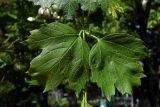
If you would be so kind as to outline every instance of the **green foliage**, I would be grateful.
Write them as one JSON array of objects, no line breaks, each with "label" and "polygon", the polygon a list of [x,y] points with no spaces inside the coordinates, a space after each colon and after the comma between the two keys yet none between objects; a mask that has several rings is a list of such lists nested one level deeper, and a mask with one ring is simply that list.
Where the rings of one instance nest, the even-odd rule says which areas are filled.
[{"label": "green foliage", "polygon": [[41,5],[41,7],[48,7],[48,8],[52,6],[53,5],[57,6],[58,9],[62,9],[64,12],[67,19],[72,19],[74,15],[75,16],[76,16],[76,12],[79,8],[79,3],[81,8],[81,9],[85,11],[93,12],[99,7],[101,7],[105,14],[107,13],[111,14],[114,18],[117,18],[117,13],[123,13],[124,11],[123,7],[123,3],[118,0],[49,0],[44,2],[44,0],[30,0],[28,1],[33,1],[35,5]]},{"label": "green foliage", "polygon": [[30,73],[34,76],[43,75],[47,75],[46,85],[44,91],[47,91],[52,89],[58,86],[60,83],[69,81],[69,87],[71,87],[78,92],[84,87],[88,77],[89,61],[88,63],[89,53],[89,48],[86,42],[80,37],[78,35],[75,30],[68,26],[64,24],[58,23],[52,23],[46,26],[45,26],[38,30],[32,31],[31,34],[32,34],[28,40],[31,46],[36,46],[41,48],[42,49],[42,53],[33,60],[32,60],[30,69]]},{"label": "green foliage", "polygon": [[32,22],[27,21],[27,18],[33,16],[31,17],[36,17],[37,15],[37,10],[38,8],[33,5],[26,0],[12,0],[12,2],[7,4],[1,4],[0,2],[0,106],[3,107],[7,107],[11,106],[18,107],[40,107],[39,104],[40,106],[38,97],[41,92],[41,88],[37,88],[40,86],[31,86],[25,81],[31,77],[25,73],[28,70],[30,62],[36,52],[34,51],[30,51],[27,46],[25,42],[25,41],[29,34],[29,31],[38,27],[43,22],[37,21]]},{"label": "green foliage", "polygon": [[[32,60],[31,65],[29,72],[36,79],[42,84],[46,86],[44,92],[56,88],[59,84],[63,84],[67,87],[74,90],[77,94],[83,89],[85,89],[86,83],[91,82],[96,82],[98,86],[102,89],[109,100],[115,93],[116,88],[123,94],[132,92],[132,87],[135,86],[140,85],[140,78],[144,77],[143,69],[139,62],[143,57],[147,56],[145,46],[144,48],[143,43],[139,38],[124,33],[110,34],[105,36],[110,29],[106,23],[107,20],[104,20],[102,29],[91,24],[88,31],[86,27],[84,30],[79,29],[80,33],[73,28],[66,24],[58,23],[57,22],[46,25],[37,30],[32,31],[30,36],[28,42],[32,48],[37,47],[42,49],[42,53]],[[88,14],[93,13],[100,6],[104,14],[112,14],[113,17],[118,17],[117,14],[119,12],[123,12],[123,8],[120,6],[121,2],[117,0],[112,1],[106,0],[91,1],[89,0],[78,0],[80,1],[72,0],[53,0],[49,7],[54,5],[61,9],[67,14],[64,15],[70,18],[70,19],[76,16],[76,12],[79,8],[78,9],[78,4],[80,4],[82,11],[88,11]],[[41,0],[39,1],[34,1],[34,3],[38,3],[38,5],[42,5],[44,6]],[[116,27],[114,32],[121,27]],[[103,35],[102,38],[98,36]],[[118,25],[117,21],[115,25]],[[43,83],[41,78],[43,77]]]},{"label": "green foliage", "polygon": [[[92,81],[97,83],[99,87],[101,87],[105,94],[109,100],[115,93],[115,87],[122,93],[132,93],[132,86],[140,85],[140,78],[144,77],[142,71],[143,71],[142,67],[138,61],[147,55],[145,51],[145,47],[143,45],[141,40],[133,36],[126,34],[122,34],[108,35],[102,38],[99,38],[89,33],[85,30],[81,30],[79,34],[72,28],[65,24],[55,22],[44,26],[37,30],[32,31],[28,41],[31,47],[38,47],[42,49],[41,54],[32,60],[30,70],[30,74],[35,77],[45,75],[46,79],[45,84],[45,91],[47,91],[56,88],[60,83],[64,84],[70,88],[75,90],[78,93],[85,88],[86,82]],[[98,41],[91,47],[91,52],[90,50],[87,41],[84,39],[90,37],[96,39]]]},{"label": "green foliage", "polygon": [[6,52],[0,52],[0,68],[2,68],[6,66],[6,65],[11,63],[11,56]]},{"label": "green foliage", "polygon": [[160,10],[157,10],[151,9],[150,14],[148,21],[148,28],[153,28],[158,25],[160,24]]},{"label": "green foliage", "polygon": [[[140,85],[140,79],[145,76],[140,61],[147,55],[146,50],[136,32],[139,32],[145,43],[150,49],[152,58],[147,61],[144,61],[144,66],[146,74],[149,78],[147,78],[147,82],[144,82],[144,87],[142,86],[145,90],[141,96],[150,94],[149,98],[144,101],[147,105],[153,105],[147,100],[156,97],[151,101],[158,101],[159,95],[153,93],[159,93],[151,90],[156,89],[153,85],[157,84],[159,80],[159,74],[155,72],[158,68],[159,59],[159,31],[160,17],[159,6],[160,0],[151,1],[151,6],[148,6],[148,1],[144,6],[141,1],[109,0],[29,0],[42,7],[34,6],[26,0],[13,0],[11,4],[0,4],[0,65],[0,105],[3,107],[13,106],[24,107],[28,106],[33,107],[48,106],[47,103],[53,105],[53,98],[48,97],[48,102],[46,102],[47,93],[42,94],[42,87],[36,86],[32,86],[41,84],[45,87],[44,92],[51,90],[62,84],[68,89],[71,89],[75,91],[77,95],[84,90],[88,90],[88,86],[97,84],[100,87],[109,100],[114,95],[116,90],[120,91],[122,94],[127,93],[131,93],[134,86]],[[81,107],[91,107],[87,103],[87,96],[85,92],[82,100]],[[62,100],[58,101],[58,105],[63,106],[69,105]],[[29,45],[24,41],[28,38],[29,32],[34,29],[37,29],[31,32],[28,41]],[[148,10],[150,10],[149,19],[147,14]],[[28,21],[28,18],[35,18],[31,21]],[[25,72],[29,69],[29,74]],[[33,50],[27,48],[29,47],[33,48]],[[39,28],[40,24],[44,25]],[[148,24],[148,28],[144,25]],[[40,14],[39,11],[43,11]],[[31,66],[29,64],[31,60]],[[39,101],[43,101],[40,104]],[[143,102],[141,99],[140,103]]]},{"label": "green foliage", "polygon": [[98,5],[96,0],[80,0],[81,8],[81,9],[86,11],[93,12],[95,11]]},{"label": "green foliage", "polygon": [[77,0],[54,0],[54,4],[57,6],[58,6],[59,9],[63,9],[66,16],[66,18],[71,19],[73,15],[74,17],[76,14],[76,10],[78,10],[78,7]]},{"label": "green foliage", "polygon": [[15,89],[14,83],[13,85],[11,82],[7,81],[5,82],[0,84],[0,97],[4,96],[6,94],[11,91]]},{"label": "green foliage", "polygon": [[143,51],[144,47],[141,40],[132,36],[125,34],[115,34],[117,35],[112,35],[106,36],[98,41],[93,47],[91,50],[90,55],[90,62],[92,74],[92,81],[97,83],[99,87],[101,87],[105,94],[110,100],[111,96],[115,94],[115,87],[123,94],[132,92],[132,87],[135,85],[140,85],[140,78],[144,77],[144,74],[142,73],[143,69],[139,62],[138,61],[146,55],[145,51]]}]

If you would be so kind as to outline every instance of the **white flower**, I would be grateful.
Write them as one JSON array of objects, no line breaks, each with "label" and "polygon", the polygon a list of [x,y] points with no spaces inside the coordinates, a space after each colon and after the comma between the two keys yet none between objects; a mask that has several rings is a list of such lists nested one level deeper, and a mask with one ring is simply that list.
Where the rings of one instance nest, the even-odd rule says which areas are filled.
[{"label": "white flower", "polygon": [[27,20],[31,22],[36,20],[35,19],[34,17],[33,17],[28,17]]},{"label": "white flower", "polygon": [[44,10],[44,14],[49,15],[50,14],[50,10],[48,8]]},{"label": "white flower", "polygon": [[38,14],[42,15],[44,13],[44,9],[43,8],[39,8],[38,13]]},{"label": "white flower", "polygon": [[146,5],[148,1],[149,0],[142,0],[142,5]]},{"label": "white flower", "polygon": [[52,8],[56,10],[58,9],[58,6],[56,5],[52,5]]}]

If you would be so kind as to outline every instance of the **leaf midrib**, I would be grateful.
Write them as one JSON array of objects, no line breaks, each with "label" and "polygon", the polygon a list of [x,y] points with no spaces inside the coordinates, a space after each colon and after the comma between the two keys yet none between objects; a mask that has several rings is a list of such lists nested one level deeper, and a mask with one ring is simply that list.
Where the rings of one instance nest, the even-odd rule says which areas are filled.
[{"label": "leaf midrib", "polygon": [[60,61],[56,61],[58,62],[54,64],[53,65],[49,70],[46,71],[49,72],[53,69],[51,68],[54,68],[57,64],[61,63],[60,62],[66,54],[68,51],[69,53],[69,51],[73,46],[77,40],[77,38],[76,38],[71,45],[62,56],[59,60]]},{"label": "leaf midrib", "polygon": [[36,40],[36,38],[31,38],[35,41],[33,42],[40,42],[50,39],[56,39],[61,37],[70,36],[75,36],[77,34],[71,34],[67,33],[69,34],[64,34],[63,36],[59,36],[53,37],[53,36],[45,38],[41,40]]},{"label": "leaf midrib", "polygon": [[124,46],[110,41],[105,41],[110,43],[111,43],[111,44],[120,46],[120,47],[128,49],[129,51],[138,52],[139,54],[139,51],[133,50],[132,50],[129,48]]}]

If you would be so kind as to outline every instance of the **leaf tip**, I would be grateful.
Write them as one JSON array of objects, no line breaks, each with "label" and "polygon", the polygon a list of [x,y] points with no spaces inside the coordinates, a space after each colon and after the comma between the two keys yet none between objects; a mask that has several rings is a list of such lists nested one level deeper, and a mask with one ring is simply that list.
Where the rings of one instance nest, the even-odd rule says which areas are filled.
[{"label": "leaf tip", "polygon": [[43,93],[45,93],[49,91],[50,90],[46,87],[43,91]]},{"label": "leaf tip", "polygon": [[108,96],[106,97],[109,102],[111,101],[111,96]]}]

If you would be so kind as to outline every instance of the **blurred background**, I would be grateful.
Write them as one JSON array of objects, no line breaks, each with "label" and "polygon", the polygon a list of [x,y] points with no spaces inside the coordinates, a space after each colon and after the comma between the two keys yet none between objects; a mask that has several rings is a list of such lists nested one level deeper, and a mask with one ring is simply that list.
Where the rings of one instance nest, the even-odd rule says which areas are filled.
[{"label": "blurred background", "polygon": [[[26,73],[29,67],[30,62],[39,52],[39,50],[33,50],[29,49],[27,44],[25,41],[30,34],[29,30],[30,31],[34,29],[39,28],[42,24],[51,22],[57,20],[64,20],[56,12],[36,6],[32,3],[26,0],[0,0],[0,107],[79,107],[80,101],[81,100],[77,99],[73,91],[65,89],[63,85],[54,90],[47,93],[42,93],[44,87],[38,86],[36,81],[31,80],[31,77]],[[134,93],[131,95],[126,94],[122,95],[117,92],[110,102],[108,102],[99,88],[95,84],[91,84],[88,88],[88,101],[95,107],[160,107],[160,0],[128,0],[128,5],[133,8],[127,10],[126,15],[120,17],[119,19],[115,20],[108,18],[108,23],[105,30],[109,32],[117,32],[122,30],[123,27],[125,30],[134,32],[138,34],[144,42],[150,53],[150,57],[143,60],[142,63],[145,73],[147,77],[142,79],[142,85],[134,89]],[[97,10],[97,13],[91,15],[90,20],[98,23],[102,21],[101,11]]]}]

